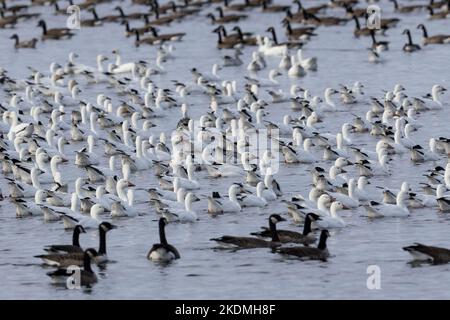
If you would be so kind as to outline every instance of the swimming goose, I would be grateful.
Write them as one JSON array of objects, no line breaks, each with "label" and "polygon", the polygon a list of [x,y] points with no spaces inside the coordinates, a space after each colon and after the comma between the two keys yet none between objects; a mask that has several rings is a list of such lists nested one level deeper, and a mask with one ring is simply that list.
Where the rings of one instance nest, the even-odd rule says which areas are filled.
[{"label": "swimming goose", "polygon": [[271,241],[268,241],[257,238],[249,237],[239,237],[226,235],[219,238],[213,238],[209,240],[215,241],[225,248],[242,249],[267,248],[272,248],[281,245],[276,228],[276,224],[283,221],[287,220],[277,214],[272,214],[269,218],[269,229],[271,232]]},{"label": "swimming goose", "polygon": [[44,20],[39,20],[37,27],[41,27],[43,32],[42,33],[41,39],[44,40],[52,39],[57,40],[64,38],[70,38],[75,35],[74,33],[70,32],[70,29],[64,28],[58,28],[48,29]]},{"label": "swimming goose", "polygon": [[223,15],[223,12],[221,7],[219,7],[215,9],[219,12],[219,16],[222,12],[222,15],[216,18],[213,13],[209,13],[208,12],[207,17],[211,19],[211,23],[214,24],[223,24],[235,22],[238,22],[239,20],[247,18],[247,15],[238,15],[234,14],[228,15]]},{"label": "swimming goose", "polygon": [[398,1],[396,0],[388,0],[392,2],[393,2],[395,11],[401,13],[410,13],[414,11],[422,10],[426,6],[417,4],[411,5],[405,5],[399,6]]},{"label": "swimming goose", "polygon": [[[308,213],[305,218],[304,226],[303,228],[303,232],[301,233],[295,231],[287,230],[281,230],[277,229],[277,233],[281,243],[299,243],[307,245],[316,242],[316,236],[312,233],[311,226],[311,222],[322,219],[317,215],[313,213]],[[272,236],[269,228],[265,227],[261,227],[263,231],[251,233],[251,235],[264,238],[268,238]]]},{"label": "swimming goose", "polygon": [[322,230],[321,233],[318,246],[317,248],[302,246],[304,247],[287,247],[275,248],[275,252],[286,255],[291,255],[307,260],[319,260],[326,261],[329,256],[329,253],[326,245],[326,241],[329,236],[328,230]]},{"label": "swimming goose", "polygon": [[11,39],[15,39],[15,43],[14,46],[16,49],[23,48],[33,48],[33,50],[36,46],[36,44],[38,41],[37,37],[30,40],[23,41],[19,41],[19,38],[17,34],[13,34],[10,38]]},{"label": "swimming goose", "polygon": [[406,43],[403,47],[403,51],[408,52],[413,52],[421,49],[422,48],[418,45],[413,43],[412,40],[411,34],[409,29],[405,29],[402,34],[406,34],[408,38],[408,43]]},{"label": "swimming goose", "polygon": [[300,61],[297,61],[295,55],[292,55],[291,58],[291,66],[288,71],[288,76],[296,78],[305,76],[306,74],[305,70]]},{"label": "swimming goose", "polygon": [[435,264],[444,264],[450,262],[450,250],[445,248],[424,245],[419,243],[415,243],[414,245],[403,247],[403,249],[412,255],[413,259],[419,261],[429,261]]},{"label": "swimming goose", "polygon": [[[53,253],[34,256],[38,258],[42,259],[45,264],[52,266],[63,267],[67,267],[71,265],[76,265],[80,266],[83,265],[84,258],[83,252],[72,252],[70,253]],[[117,228],[116,226],[111,224],[108,222],[103,222],[98,226],[99,234],[99,249],[97,253],[93,258],[96,264],[102,264],[108,261],[106,249],[106,233],[111,230]]]},{"label": "swimming goose", "polygon": [[49,245],[44,248],[45,251],[55,253],[79,253],[83,252],[83,250],[80,245],[79,240],[79,235],[82,233],[86,233],[85,229],[80,225],[78,225],[74,228],[73,232],[72,241],[72,245]]},{"label": "swimming goose", "polygon": [[315,27],[310,27],[292,28],[289,19],[286,18],[281,21],[283,25],[286,29],[286,35],[289,39],[290,40],[299,40],[304,41],[309,40],[311,36],[316,36],[316,34],[314,34]]},{"label": "swimming goose", "polygon": [[[90,248],[83,253],[83,268],[80,272],[80,285],[83,286],[88,286],[88,287],[97,282],[97,277],[95,273],[91,267],[91,260],[97,256],[97,250]],[[64,268],[58,268],[57,270],[46,273],[55,281],[65,283],[67,283],[67,277],[74,271],[70,271]]]},{"label": "swimming goose", "polygon": [[437,34],[439,35],[428,36],[427,30],[424,24],[418,24],[417,28],[422,30],[423,33],[422,42],[423,45],[436,44],[445,44],[450,43],[450,33],[449,35]]},{"label": "swimming goose", "polygon": [[263,1],[260,1],[262,8],[262,12],[266,12],[270,13],[271,12],[275,13],[276,12],[283,12],[290,8],[290,6],[286,5],[268,5],[269,1],[265,0],[261,0]]},{"label": "swimming goose", "polygon": [[438,12],[436,12],[436,14],[431,6],[427,6],[428,12],[429,10],[429,15],[428,19],[431,20],[446,19],[449,14],[450,11],[448,10],[449,9]]},{"label": "swimming goose", "polygon": [[165,227],[168,223],[167,219],[160,217],[158,227],[159,225],[159,231],[160,243],[154,244],[147,254],[147,259],[154,261],[168,262],[175,259],[179,259],[180,255],[177,249],[173,246],[168,243],[166,238],[165,231]]}]

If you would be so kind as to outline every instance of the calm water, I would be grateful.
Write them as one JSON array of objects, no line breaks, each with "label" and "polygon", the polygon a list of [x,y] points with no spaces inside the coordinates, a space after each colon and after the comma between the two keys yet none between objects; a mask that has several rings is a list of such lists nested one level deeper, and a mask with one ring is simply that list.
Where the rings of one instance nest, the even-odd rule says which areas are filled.
[{"label": "calm water", "polygon": [[[312,298],[384,298],[450,298],[448,284],[450,280],[450,265],[411,267],[408,255],[400,247],[418,242],[450,247],[450,218],[434,209],[414,210],[409,218],[368,220],[363,210],[345,211],[343,216],[350,226],[342,230],[333,232],[328,244],[332,256],[328,262],[304,262],[275,255],[266,249],[231,252],[215,250],[210,238],[226,234],[246,235],[264,225],[270,213],[287,214],[280,198],[264,209],[247,209],[237,214],[226,214],[212,219],[206,212],[206,199],[194,205],[201,219],[195,224],[171,224],[166,228],[169,241],[179,249],[182,258],[166,267],[149,262],[145,257],[152,244],[158,241],[156,214],[148,204],[136,205],[143,215],[136,218],[113,220],[120,227],[108,234],[108,255],[114,262],[98,272],[100,281],[90,290],[70,290],[53,286],[45,273],[50,270],[41,266],[33,256],[41,253],[44,245],[70,242],[71,232],[63,230],[62,222],[44,223],[41,217],[16,219],[13,205],[7,201],[0,202],[0,298],[81,299],[136,298],[140,299],[267,298],[307,299]],[[361,81],[365,86],[365,100],[335,115],[327,114],[321,131],[336,133],[344,122],[352,120],[352,114],[364,115],[369,108],[369,96],[383,97],[383,90],[391,90],[396,83],[404,84],[410,96],[420,96],[428,92],[436,82],[450,88],[449,46],[433,46],[412,55],[404,54],[401,50],[406,38],[401,33],[405,27],[411,28],[415,42],[419,42],[422,33],[414,28],[421,22],[426,22],[430,34],[449,33],[450,20],[427,22],[425,12],[400,17],[402,21],[397,28],[389,31],[386,39],[392,43],[390,51],[383,53],[385,63],[372,65],[367,62],[367,48],[371,42],[368,38],[354,39],[352,22],[340,27],[322,27],[317,30],[318,36],[305,47],[304,56],[318,56],[319,71],[299,80],[291,80],[285,75],[279,78],[285,92],[294,81],[318,96],[326,88]],[[41,30],[35,27],[36,21],[31,21],[12,30],[0,30],[0,66],[9,70],[11,75],[23,78],[28,76],[26,66],[31,66],[47,73],[50,62],[64,63],[71,51],[79,53],[79,63],[95,66],[95,55],[102,53],[112,57],[111,50],[120,48],[123,62],[144,59],[154,64],[156,48],[145,46],[134,48],[132,39],[124,38],[123,26],[111,23],[99,28],[82,28],[71,41],[39,42],[36,50],[14,51],[9,35],[16,32],[24,39],[40,35]],[[160,86],[171,87],[170,80],[191,81],[190,68],[196,67],[203,72],[209,72],[212,64],[221,62],[220,56],[231,53],[215,49],[216,35],[210,32],[213,28],[203,16],[213,8],[204,10],[201,15],[161,28],[163,32],[189,31],[184,41],[174,44],[176,59],[165,64],[167,75],[154,77],[154,81]],[[425,182],[422,174],[435,164],[412,165],[407,154],[392,161],[393,177],[371,179],[373,191],[382,199],[374,185],[399,188],[402,181],[409,181],[414,190],[419,191],[419,182]],[[445,106],[442,110],[423,113],[418,117],[426,125],[412,136],[416,141],[425,145],[430,137],[449,136],[449,95],[443,98]],[[282,165],[277,177],[287,198],[296,193],[308,194],[311,181],[308,165]],[[248,20],[240,24],[244,30],[263,34],[265,29],[273,23],[282,39],[281,14],[260,14],[254,11]],[[214,190],[224,193],[234,179],[209,179],[205,171],[197,175],[204,187],[198,193],[204,197]],[[245,48],[242,67],[226,68],[219,73],[223,79],[236,79],[240,87],[253,48]],[[366,285],[368,265],[378,265],[381,269],[381,290],[368,290]],[[268,120],[281,121],[284,114],[293,114],[288,103],[268,106]],[[193,98],[189,100],[191,117],[196,118],[207,110],[209,104],[207,98]],[[173,130],[180,115],[179,110],[171,110],[166,118],[154,121],[164,125],[165,131]],[[132,181],[141,186],[157,185],[151,170],[132,177]],[[63,27],[66,17],[53,15],[50,8],[44,16],[49,27]],[[105,92],[116,99],[112,92],[100,86],[92,90],[85,90],[81,95],[83,99],[94,102],[97,92]],[[359,145],[374,150],[376,139],[365,134],[353,137]],[[99,245],[96,231],[81,237],[82,247]],[[278,66],[279,58],[267,58],[270,67],[258,74],[266,78],[270,69]],[[392,3],[382,0],[383,17],[392,17]],[[63,173],[68,180],[80,173],[72,164]],[[101,5],[97,9],[100,16],[110,13],[111,5]],[[139,6],[124,6],[126,13],[139,10]],[[67,150],[78,150],[81,144],[72,144]],[[302,1],[309,7],[319,1]],[[343,10],[339,9],[326,14],[343,14]],[[3,193],[8,193],[5,183],[1,178]],[[279,227],[296,228],[287,222]],[[332,163],[322,163],[327,170]],[[269,99],[262,89],[261,97]],[[74,156],[67,152],[72,163]],[[445,157],[438,164],[445,165]]]}]

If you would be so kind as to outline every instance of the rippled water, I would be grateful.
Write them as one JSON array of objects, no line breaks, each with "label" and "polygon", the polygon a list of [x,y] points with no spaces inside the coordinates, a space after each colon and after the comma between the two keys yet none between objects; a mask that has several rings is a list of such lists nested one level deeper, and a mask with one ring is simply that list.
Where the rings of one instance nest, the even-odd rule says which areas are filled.
[{"label": "rippled water", "polygon": [[[63,230],[62,222],[43,223],[42,217],[16,219],[13,205],[7,201],[0,202],[0,298],[78,299],[139,298],[145,299],[186,298],[273,298],[302,299],[309,298],[449,298],[450,265],[412,267],[408,262],[410,257],[400,248],[415,241],[449,247],[450,218],[434,209],[414,210],[409,218],[368,220],[364,211],[344,211],[343,216],[349,226],[341,231],[333,231],[328,244],[332,256],[328,262],[302,262],[272,254],[267,248],[234,252],[214,250],[210,238],[226,234],[246,235],[264,225],[269,214],[274,212],[286,215],[285,206],[278,200],[263,209],[247,209],[237,214],[227,214],[212,218],[206,212],[206,200],[195,204],[201,220],[193,224],[170,224],[167,228],[168,240],[180,250],[182,258],[166,267],[146,260],[146,254],[153,243],[158,241],[156,215],[147,203],[136,206],[144,215],[131,219],[113,220],[120,227],[108,234],[108,255],[114,262],[99,271],[99,282],[90,290],[70,290],[52,285],[45,273],[50,270],[42,267],[33,256],[41,253],[44,245],[70,242],[71,232]],[[411,28],[415,42],[419,41],[421,34],[415,27],[426,19],[426,12],[399,17],[403,19],[397,28],[389,31],[387,40],[391,41],[391,49],[383,54],[386,63],[372,65],[367,62],[369,39],[353,37],[353,22],[341,27],[318,28],[317,37],[306,46],[305,56],[318,56],[319,71],[299,80],[291,80],[285,74],[280,80],[283,90],[288,90],[290,84],[295,82],[319,95],[327,87],[337,87],[341,83],[350,85],[358,79],[365,85],[365,99],[344,112],[328,114],[323,124],[328,132],[336,133],[343,123],[352,119],[352,114],[364,115],[369,108],[369,96],[383,97],[383,90],[392,89],[397,82],[403,84],[411,96],[424,95],[437,82],[449,88],[449,46],[432,46],[410,56],[400,51],[406,39],[401,33],[404,27]],[[71,51],[77,52],[81,63],[95,66],[95,56],[101,52],[111,57],[111,49],[120,48],[123,62],[145,59],[154,63],[156,48],[145,46],[134,48],[132,39],[124,38],[122,25],[111,24],[95,29],[82,28],[71,41],[39,42],[36,50],[15,51],[8,37],[15,31],[24,38],[36,36],[41,33],[33,21],[18,26],[16,30],[0,30],[0,66],[9,70],[12,76],[28,77],[27,65],[46,72],[52,61],[63,63]],[[215,49],[216,35],[211,33],[212,28],[204,16],[208,9],[200,15],[161,29],[165,31],[188,31],[185,41],[175,44],[175,60],[165,64],[167,75],[153,77],[157,85],[171,87],[170,80],[190,81],[189,69],[195,66],[206,73],[226,52]],[[419,182],[424,182],[423,172],[432,167],[432,163],[413,165],[406,154],[394,158],[392,168],[395,173],[391,178],[372,178],[372,189],[381,197],[374,185],[399,188],[402,181],[409,181],[413,189],[419,191]],[[420,114],[419,119],[426,125],[412,137],[425,146],[430,137],[449,136],[449,98],[447,94],[444,109]],[[309,192],[311,180],[308,165],[283,165],[276,177],[286,195]],[[274,24],[281,38],[281,14],[263,14],[253,12],[249,19],[240,24],[243,29],[262,34],[270,24]],[[224,193],[234,179],[211,179],[202,171],[199,175],[203,186],[200,195],[208,195],[213,189]],[[242,67],[226,68],[220,73],[224,79],[236,79],[240,85],[253,48],[244,48],[245,63]],[[366,269],[370,264],[381,267],[381,290],[368,290]],[[288,104],[269,105],[267,119],[281,122],[283,114],[294,114]],[[174,128],[180,115],[179,110],[170,110],[166,118],[154,121],[168,132]],[[190,114],[196,118],[207,110],[209,104],[206,98],[191,98]],[[430,34],[444,33],[450,30],[448,20],[426,22]],[[151,171],[132,176],[132,181],[139,185],[157,185]],[[65,23],[65,16],[53,16],[51,8],[45,17],[49,27],[62,27]],[[376,139],[365,135],[354,135],[359,145],[374,149]],[[97,246],[96,231],[81,237],[82,247]],[[82,92],[82,99],[95,102],[95,94],[104,89],[97,89]],[[393,16],[391,3],[382,0],[383,17]],[[74,166],[68,165],[64,173],[68,179],[81,173]],[[100,16],[110,13],[111,5],[99,5],[98,10]],[[270,68],[277,67],[279,58],[267,58]],[[136,11],[141,7],[124,5],[126,13]],[[68,150],[78,150],[81,144],[72,144]],[[303,1],[307,7],[319,1]],[[2,178],[2,192],[8,193]],[[265,78],[269,68],[259,74]],[[445,165],[444,158],[436,164]],[[295,228],[284,224],[279,227]],[[323,163],[327,170],[331,164]]]}]

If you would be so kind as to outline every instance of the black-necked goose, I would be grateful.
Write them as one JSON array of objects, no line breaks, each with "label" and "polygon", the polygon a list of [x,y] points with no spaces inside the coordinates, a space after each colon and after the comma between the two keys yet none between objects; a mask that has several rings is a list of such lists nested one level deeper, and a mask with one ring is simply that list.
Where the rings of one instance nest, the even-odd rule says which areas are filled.
[{"label": "black-necked goose", "polygon": [[268,5],[268,1],[267,0],[263,0],[261,4],[262,8],[262,12],[282,12],[287,10],[290,9],[290,6],[286,5]]},{"label": "black-necked goose", "polygon": [[[312,213],[308,213],[306,216],[303,231],[304,232],[300,233],[295,231],[287,230],[278,230],[277,228],[277,233],[281,243],[293,243],[310,244],[316,242],[316,236],[312,232],[311,225],[312,221],[320,220],[320,217],[316,214]],[[259,237],[267,238],[271,237],[271,230],[266,227],[262,227],[263,231],[251,233],[253,235]]]},{"label": "black-necked goose", "polygon": [[287,37],[291,40],[308,40],[311,36],[315,36],[317,35],[313,33],[315,29],[314,27],[308,27],[292,28],[288,18],[287,20],[286,18],[281,21],[286,29],[286,33]]},{"label": "black-necked goose", "polygon": [[419,4],[413,5],[403,5],[401,6],[399,5],[397,0],[388,0],[394,3],[394,8],[396,12],[403,13],[410,13],[418,10],[422,10],[425,6],[426,5],[417,5]]},{"label": "black-necked goose", "polygon": [[174,33],[162,34],[158,34],[158,30],[156,28],[152,27],[151,26],[150,30],[152,33],[154,38],[158,39],[158,41],[179,41],[187,34],[183,32]]},{"label": "black-necked goose", "polygon": [[304,10],[301,12],[303,13],[305,22],[317,25],[329,26],[333,26],[346,24],[349,20],[347,18],[343,18],[330,16],[320,16],[320,17],[310,13],[308,13]]},{"label": "black-necked goose", "polygon": [[405,29],[402,34],[406,34],[408,38],[408,43],[406,43],[403,47],[403,51],[408,52],[414,52],[419,50],[422,48],[418,45],[413,43],[412,40],[411,34],[409,29]]},{"label": "black-necked goose", "polygon": [[215,20],[208,15],[213,21],[213,23],[224,23],[237,22],[248,17],[247,15],[239,14],[231,14],[225,15],[223,12],[223,11],[222,7],[218,7],[214,9],[219,12],[219,17],[217,18],[215,18]]},{"label": "black-necked goose", "polygon": [[69,31],[71,30],[67,28],[58,28],[48,29],[44,20],[40,20],[37,26],[42,28],[43,32],[41,38],[43,40],[53,39],[54,40],[59,40],[65,38],[71,38],[75,34]]},{"label": "black-necked goose", "polygon": [[19,41],[19,38],[17,34],[15,34],[11,36],[10,39],[15,39],[15,43],[14,46],[16,49],[23,48],[33,48],[33,50],[36,46],[36,44],[38,41],[37,37],[30,40],[23,41]]},{"label": "black-necked goose", "polygon": [[143,44],[153,45],[154,44],[160,41],[156,38],[152,36],[144,38],[141,38],[139,32],[134,29],[131,30],[133,30],[136,37],[135,42],[135,46],[138,47]]},{"label": "black-necked goose", "polygon": [[[83,257],[83,268],[80,272],[80,281],[79,285],[84,286],[88,286],[93,284],[97,282],[97,277],[95,273],[91,267],[91,260],[97,256],[98,254],[96,250],[92,248],[88,248],[82,253]],[[74,271],[70,271],[65,268],[58,268],[57,270],[49,272],[46,274],[56,281],[62,280],[62,283],[66,283],[66,278],[70,276]]]},{"label": "black-necked goose", "polygon": [[355,21],[355,25],[354,34],[356,37],[363,36],[370,36],[371,34],[372,29],[366,28],[368,27],[361,28],[361,26],[357,16],[353,14],[351,18]]},{"label": "black-necked goose", "polygon": [[317,248],[302,246],[304,247],[286,247],[276,248],[275,251],[281,254],[287,255],[291,255],[307,260],[319,260],[326,261],[329,256],[329,253],[326,244],[327,239],[329,236],[328,230],[322,230],[321,233],[318,246]]},{"label": "black-necked goose", "polygon": [[6,12],[12,12],[15,16],[18,12],[26,10],[29,8],[29,5],[22,4],[12,5],[7,6],[6,1],[7,0],[1,0],[2,4],[2,10]]},{"label": "black-necked goose", "polygon": [[266,28],[266,32],[270,32],[272,36],[272,40],[274,44],[273,49],[277,48],[278,49],[279,48],[280,50],[276,50],[279,51],[285,51],[283,50],[280,49],[284,48],[301,48],[303,45],[303,43],[299,41],[291,41],[279,43],[277,37],[274,26],[273,28],[271,25],[267,30]]},{"label": "black-necked goose", "polygon": [[159,218],[159,231],[160,243],[154,244],[147,255],[148,260],[157,261],[167,262],[175,259],[179,259],[180,255],[177,249],[173,246],[168,243],[166,238],[165,231],[165,227],[169,222],[164,218]]},{"label": "black-necked goose", "polygon": [[430,261],[435,264],[444,264],[450,262],[450,250],[445,248],[430,246],[424,245],[419,243],[415,243],[415,244],[411,246],[403,247],[403,251],[404,250],[411,254],[414,260],[421,261]]},{"label": "black-necked goose", "polygon": [[217,28],[212,31],[215,33],[217,33],[218,37],[217,44],[217,48],[222,49],[230,49],[235,48],[238,44],[239,46],[240,42],[239,39],[232,37],[234,38],[228,38],[224,39],[222,36],[221,29],[219,28]]},{"label": "black-necked goose", "polygon": [[433,8],[430,6],[427,7],[427,8],[429,12],[429,16],[428,18],[429,20],[433,20],[446,19],[450,12],[449,9],[438,12],[434,12]]},{"label": "black-necked goose", "polygon": [[[34,256],[38,258],[42,259],[44,263],[52,266],[65,267],[72,265],[76,265],[80,266],[83,265],[83,253],[75,252],[70,253],[56,253]],[[106,233],[113,229],[117,227],[108,222],[103,222],[98,225],[99,233],[99,247],[98,254],[94,258],[95,264],[101,264],[107,262],[108,260],[106,248]]]},{"label": "black-necked goose", "polygon": [[125,24],[125,33],[126,37],[134,36],[136,31],[141,35],[142,35],[150,31],[152,26],[147,24],[142,27],[136,28],[131,29],[128,21],[124,21],[123,23]]},{"label": "black-necked goose", "polygon": [[210,239],[211,241],[215,241],[225,247],[229,248],[248,249],[255,248],[259,248],[276,247],[281,245],[276,228],[276,223],[287,220],[276,214],[272,214],[269,218],[269,228],[271,232],[272,241],[268,241],[257,238],[249,237],[242,237],[230,236],[226,235],[219,238]]},{"label": "black-necked goose", "polygon": [[95,10],[96,9],[88,9],[88,11],[92,12],[93,16],[93,19],[82,19],[81,22],[81,26],[84,27],[92,27],[101,26],[103,22],[102,21],[98,16]]},{"label": "black-necked goose", "polygon": [[434,44],[446,44],[450,43],[450,34],[446,35],[441,34],[430,36],[429,36],[426,28],[424,24],[418,24],[417,28],[422,30],[423,34],[422,41],[423,45]]},{"label": "black-necked goose", "polygon": [[370,35],[372,39],[372,44],[371,48],[377,51],[378,52],[385,51],[389,49],[389,42],[387,41],[377,41],[375,37],[375,31],[372,29],[370,29]]},{"label": "black-necked goose", "polygon": [[250,1],[249,0],[245,0],[244,3],[242,3],[230,4],[230,0],[224,0],[224,8],[225,10],[238,11],[244,11],[256,6],[255,4],[250,3]]},{"label": "black-necked goose", "polygon": [[312,7],[304,8],[300,0],[294,0],[293,3],[298,5],[298,12],[300,12],[303,10],[307,12],[307,13],[316,14],[328,8],[327,4],[324,4]]},{"label": "black-necked goose", "polygon": [[72,245],[49,245],[44,248],[44,250],[48,252],[59,253],[79,253],[83,252],[83,250],[80,245],[79,241],[79,237],[81,233],[86,233],[85,229],[80,225],[77,225],[74,229],[72,239]]}]

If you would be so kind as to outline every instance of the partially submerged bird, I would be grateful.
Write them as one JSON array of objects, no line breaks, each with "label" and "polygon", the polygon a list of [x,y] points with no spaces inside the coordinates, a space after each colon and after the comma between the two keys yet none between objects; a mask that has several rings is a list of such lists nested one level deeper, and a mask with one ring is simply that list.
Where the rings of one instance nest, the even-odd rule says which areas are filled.
[{"label": "partially submerged bird", "polygon": [[287,255],[295,256],[305,260],[319,260],[326,261],[329,256],[329,253],[326,244],[327,239],[329,236],[328,230],[322,230],[317,248],[311,247],[304,247],[306,246],[298,247],[285,247],[275,248],[275,252],[282,254]]},{"label": "partially submerged bird", "polygon": [[148,260],[166,262],[176,259],[180,259],[180,255],[178,251],[175,247],[168,243],[166,238],[165,231],[165,227],[168,223],[167,219],[160,217],[158,227],[159,225],[159,233],[160,243],[154,244],[148,253],[147,256]]}]

